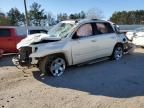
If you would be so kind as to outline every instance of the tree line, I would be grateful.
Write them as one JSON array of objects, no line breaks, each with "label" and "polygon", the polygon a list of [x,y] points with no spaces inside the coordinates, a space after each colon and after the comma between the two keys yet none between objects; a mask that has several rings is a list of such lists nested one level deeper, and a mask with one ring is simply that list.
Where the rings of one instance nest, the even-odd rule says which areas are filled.
[{"label": "tree line", "polygon": [[111,18],[110,19],[111,21],[116,23],[117,24],[130,24],[128,25],[135,24],[144,24],[144,10],[138,10],[134,11],[127,11],[115,12],[113,13]]},{"label": "tree line", "polygon": [[[61,21],[69,19],[78,19],[91,18],[95,18],[100,19],[104,18],[103,12],[101,10],[93,8],[89,10],[86,12],[82,11],[78,13],[73,13],[68,15],[67,13],[60,13],[56,15],[55,16],[52,12],[48,12],[43,9],[41,5],[35,2],[30,6],[30,8],[28,12],[28,25],[31,26],[51,26]],[[122,11],[114,12],[110,18],[109,20],[117,24],[130,24],[128,25],[135,24],[144,24],[144,10],[137,10],[135,11]],[[22,11],[21,13],[17,8],[12,8],[6,13],[2,13],[4,12],[0,11],[0,25],[17,26],[25,25],[26,20],[25,19],[25,15]]]},{"label": "tree line", "polygon": [[[61,21],[69,19],[83,19],[87,17],[100,18],[104,17],[103,16],[102,12],[100,10],[94,9],[90,9],[89,12],[85,13],[87,12],[82,11],[78,13],[74,13],[73,15],[73,13],[68,15],[67,13],[60,13],[55,16],[54,14],[50,12],[46,12],[42,7],[41,5],[35,2],[30,6],[30,8],[28,12],[28,25],[31,26],[51,26]],[[4,25],[17,26],[25,25],[26,20],[25,19],[25,14],[21,12],[16,8],[11,8],[6,14],[0,11],[0,25]]]}]

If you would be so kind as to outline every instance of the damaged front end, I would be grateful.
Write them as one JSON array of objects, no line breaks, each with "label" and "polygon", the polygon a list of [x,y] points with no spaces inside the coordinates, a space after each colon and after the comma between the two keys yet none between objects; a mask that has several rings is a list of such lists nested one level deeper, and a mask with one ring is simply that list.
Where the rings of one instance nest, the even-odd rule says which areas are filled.
[{"label": "damaged front end", "polygon": [[129,42],[124,43],[123,47],[124,49],[124,54],[129,54],[127,53],[132,54],[134,52],[135,48],[135,46],[132,42],[128,41]]},{"label": "damaged front end", "polygon": [[32,52],[32,47],[21,47],[19,50],[18,56],[14,57],[13,56],[12,62],[15,64],[13,65],[19,66],[23,66],[21,67],[27,66],[28,68],[31,64],[32,60],[33,59],[29,57]]},{"label": "damaged front end", "polygon": [[46,44],[51,42],[55,42],[60,40],[60,38],[51,37],[47,34],[43,34],[41,33],[39,34],[35,34],[27,36],[27,37],[17,44],[17,48],[19,51],[18,55],[12,59],[13,64],[17,66],[28,67],[32,66],[33,65],[37,65],[38,60],[34,59],[36,58],[31,58],[30,55],[35,52],[37,51],[37,46],[41,46],[41,44]]}]

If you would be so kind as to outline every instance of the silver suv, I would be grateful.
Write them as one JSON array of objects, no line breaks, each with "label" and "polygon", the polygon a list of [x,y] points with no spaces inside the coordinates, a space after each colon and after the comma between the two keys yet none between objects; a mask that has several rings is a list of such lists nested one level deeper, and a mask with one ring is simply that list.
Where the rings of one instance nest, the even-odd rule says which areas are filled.
[{"label": "silver suv", "polygon": [[18,57],[13,58],[13,62],[15,65],[28,66],[37,66],[40,70],[41,72],[45,73],[49,72],[54,76],[61,76],[64,72],[67,66],[75,65],[102,58],[106,57],[110,57],[112,59],[118,60],[123,57],[123,53],[128,51],[129,47],[127,40],[127,39],[124,34],[119,33],[117,26],[110,22],[102,20],[94,19],[83,19],[85,20],[67,21],[63,21],[54,26],[49,32],[48,34],[36,34],[29,36],[21,41],[17,46],[17,49],[19,49],[19,53]]}]

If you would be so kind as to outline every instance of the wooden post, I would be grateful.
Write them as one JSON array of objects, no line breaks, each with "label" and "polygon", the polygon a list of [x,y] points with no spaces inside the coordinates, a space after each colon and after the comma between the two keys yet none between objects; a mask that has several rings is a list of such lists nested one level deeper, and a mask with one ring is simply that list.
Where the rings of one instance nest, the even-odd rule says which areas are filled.
[{"label": "wooden post", "polygon": [[27,32],[27,36],[28,34],[28,28],[29,24],[28,17],[27,7],[26,0],[24,0],[25,13],[25,17],[26,21],[25,24]]}]

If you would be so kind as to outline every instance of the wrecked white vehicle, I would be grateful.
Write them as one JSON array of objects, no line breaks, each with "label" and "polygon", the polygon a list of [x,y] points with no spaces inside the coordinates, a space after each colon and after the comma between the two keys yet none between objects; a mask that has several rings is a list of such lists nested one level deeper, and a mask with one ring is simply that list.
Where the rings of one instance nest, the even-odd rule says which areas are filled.
[{"label": "wrecked white vehicle", "polygon": [[144,47],[144,27],[137,29],[137,31],[133,37],[132,42],[134,44],[138,46]]},{"label": "wrecked white vehicle", "polygon": [[144,48],[144,34],[142,33],[141,35],[140,32],[139,35],[134,36],[136,37],[133,37],[132,43],[136,45],[136,46],[140,46],[140,47]]},{"label": "wrecked white vehicle", "polygon": [[144,35],[144,27],[140,27],[138,28],[137,28],[133,30],[127,32],[126,35],[128,39],[132,41],[133,40],[133,36],[134,38],[137,34],[139,36],[140,35]]},{"label": "wrecked white vehicle", "polygon": [[20,42],[17,46],[18,50],[19,48],[19,53],[18,57],[14,58],[13,57],[13,62],[15,65],[28,66],[37,66],[40,70],[41,72],[45,73],[49,73],[49,72],[54,76],[61,76],[64,72],[67,66],[75,65],[94,60],[102,59],[106,57],[110,57],[110,58],[118,60],[122,57],[124,52],[126,52],[130,49],[126,36],[118,32],[116,26],[109,22],[101,20],[95,19],[83,19],[85,20],[73,21],[65,21],[61,22],[55,26],[50,30],[48,34],[36,34],[29,36]]},{"label": "wrecked white vehicle", "polygon": [[130,31],[126,33],[127,38],[131,41],[132,41],[132,43],[138,46],[144,47],[144,27],[141,27],[134,30],[135,31]]}]

